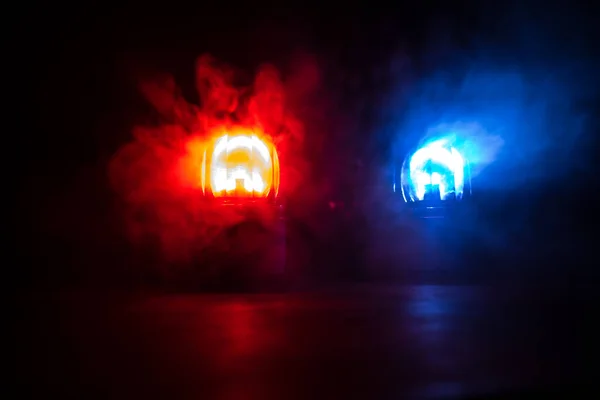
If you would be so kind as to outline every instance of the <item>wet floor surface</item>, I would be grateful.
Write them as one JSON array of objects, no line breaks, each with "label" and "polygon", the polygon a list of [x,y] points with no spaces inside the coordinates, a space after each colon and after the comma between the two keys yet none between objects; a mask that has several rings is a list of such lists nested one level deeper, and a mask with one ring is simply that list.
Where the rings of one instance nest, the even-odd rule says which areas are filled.
[{"label": "wet floor surface", "polygon": [[520,289],[515,287],[417,285],[413,286],[369,286],[324,290],[308,293],[260,295],[180,295],[140,296],[73,294],[24,299],[28,310],[17,325],[20,335],[16,368],[22,393],[32,391],[72,398],[325,399],[467,398],[495,394],[546,391],[571,390],[581,375],[579,354],[584,338],[578,335],[586,314],[570,293],[549,287]]}]

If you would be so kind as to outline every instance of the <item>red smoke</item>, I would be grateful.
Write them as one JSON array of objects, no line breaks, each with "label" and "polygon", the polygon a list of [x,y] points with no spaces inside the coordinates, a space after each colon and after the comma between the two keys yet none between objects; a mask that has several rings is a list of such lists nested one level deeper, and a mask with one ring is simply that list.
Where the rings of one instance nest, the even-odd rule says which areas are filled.
[{"label": "red smoke", "polygon": [[186,261],[215,235],[224,224],[221,216],[202,207],[199,199],[202,195],[198,177],[202,143],[218,131],[236,125],[258,130],[274,137],[281,164],[281,192],[284,196],[292,194],[308,182],[310,172],[303,156],[306,134],[298,113],[306,113],[306,108],[313,104],[320,82],[319,71],[314,60],[303,58],[296,62],[288,78],[284,79],[275,67],[267,65],[260,68],[249,88],[236,84],[239,78],[233,69],[220,63],[209,55],[198,57],[196,65],[196,82],[201,106],[188,103],[182,96],[173,78],[168,76],[140,83],[140,91],[161,116],[161,123],[156,126],[137,126],[133,131],[133,140],[121,147],[110,162],[109,173],[111,185],[123,200],[125,224],[129,238],[135,243],[159,243],[162,255],[170,261]]}]

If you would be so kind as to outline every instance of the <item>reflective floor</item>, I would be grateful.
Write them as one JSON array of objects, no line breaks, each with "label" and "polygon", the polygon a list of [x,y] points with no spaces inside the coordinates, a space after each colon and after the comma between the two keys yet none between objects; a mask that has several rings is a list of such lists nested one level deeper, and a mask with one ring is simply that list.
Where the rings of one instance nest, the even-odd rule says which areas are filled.
[{"label": "reflective floor", "polygon": [[519,395],[525,393],[569,391],[583,378],[579,355],[586,341],[582,334],[585,311],[572,294],[550,287],[521,289],[497,286],[379,286],[333,288],[305,293],[262,295],[191,295],[137,296],[86,294],[34,296],[22,300],[28,310],[17,325],[20,337],[16,369],[22,394],[31,391],[73,398],[315,399],[348,398],[366,399],[429,398],[486,398],[490,395]]}]

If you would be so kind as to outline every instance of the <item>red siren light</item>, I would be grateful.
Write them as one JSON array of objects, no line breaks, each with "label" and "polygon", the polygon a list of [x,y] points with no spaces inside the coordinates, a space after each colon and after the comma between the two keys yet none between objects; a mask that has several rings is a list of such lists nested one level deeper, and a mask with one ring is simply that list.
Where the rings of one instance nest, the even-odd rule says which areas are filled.
[{"label": "red siren light", "polygon": [[275,198],[279,195],[280,175],[279,158],[275,147],[270,138],[252,131],[242,131],[238,129],[232,132],[219,135],[210,141],[203,154],[201,177],[201,185],[204,193],[219,198]]}]

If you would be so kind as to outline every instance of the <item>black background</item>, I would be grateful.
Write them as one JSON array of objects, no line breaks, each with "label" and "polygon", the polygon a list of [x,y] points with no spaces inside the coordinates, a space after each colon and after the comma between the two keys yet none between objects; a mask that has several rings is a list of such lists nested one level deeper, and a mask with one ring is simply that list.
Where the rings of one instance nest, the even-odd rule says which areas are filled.
[{"label": "black background", "polygon": [[[459,2],[427,1],[383,4],[332,4],[285,3],[163,4],[123,3],[115,7],[104,4],[30,4],[22,15],[15,14],[9,26],[14,27],[8,41],[15,55],[8,64],[15,70],[6,80],[17,89],[13,104],[17,105],[17,136],[19,144],[17,237],[23,266],[16,269],[26,279],[45,275],[58,249],[78,247],[71,237],[61,238],[39,226],[47,214],[57,212],[49,206],[67,197],[80,196],[79,210],[69,210],[64,219],[91,218],[87,228],[97,233],[107,229],[106,222],[118,219],[111,209],[114,199],[106,180],[106,164],[121,144],[130,139],[131,129],[154,112],[135,88],[140,71],[172,73],[189,102],[199,101],[194,89],[194,59],[207,52],[251,74],[261,64],[269,61],[284,70],[294,55],[304,52],[315,55],[321,64],[326,91],[337,106],[331,121],[342,120],[328,139],[332,142],[343,138],[348,144],[339,158],[350,164],[358,157],[370,168],[379,168],[390,160],[390,136],[378,128],[386,117],[379,109],[398,80],[390,66],[399,59],[410,62],[406,79],[407,92],[420,78],[440,69],[464,68],[475,53],[503,62],[542,68],[545,64],[574,59],[583,60],[590,74],[579,77],[583,84],[594,85],[593,74],[599,56],[595,44],[594,7],[571,2]],[[595,179],[592,165],[568,183],[594,198]],[[598,103],[592,98],[581,105],[592,118],[597,116]],[[587,157],[592,155],[596,134],[590,131],[585,139],[589,141]],[[64,263],[51,266],[52,274],[58,274]],[[326,165],[332,175],[345,169]],[[316,156],[312,163],[325,162]],[[554,191],[555,183],[545,190]],[[595,212],[591,207],[585,215]]]}]

